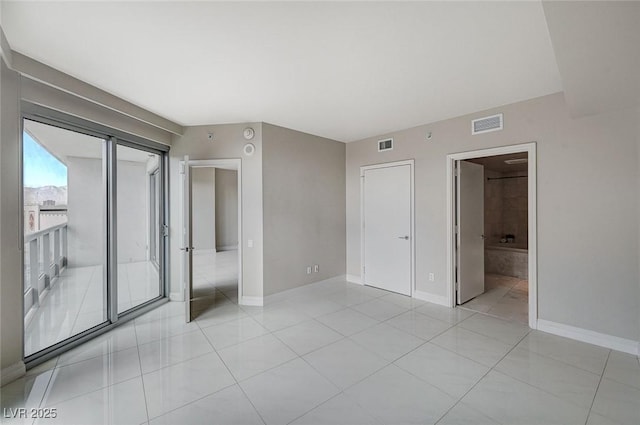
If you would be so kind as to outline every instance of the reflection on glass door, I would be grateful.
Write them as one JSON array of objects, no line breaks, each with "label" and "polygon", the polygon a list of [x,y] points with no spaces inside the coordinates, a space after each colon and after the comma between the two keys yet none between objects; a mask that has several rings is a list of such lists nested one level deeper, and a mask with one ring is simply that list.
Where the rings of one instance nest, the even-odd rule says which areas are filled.
[{"label": "reflection on glass door", "polygon": [[106,243],[105,232],[106,191],[103,171],[105,166],[104,151],[105,140],[25,119],[23,137],[24,281],[25,356],[31,355],[107,321],[106,299],[105,254]]},{"label": "reflection on glass door", "polygon": [[118,145],[116,154],[117,162],[117,258],[118,278],[117,282],[118,314],[161,296],[161,282],[158,264],[161,243],[159,219],[161,216],[159,191],[157,187],[161,178],[161,155],[123,145]]}]

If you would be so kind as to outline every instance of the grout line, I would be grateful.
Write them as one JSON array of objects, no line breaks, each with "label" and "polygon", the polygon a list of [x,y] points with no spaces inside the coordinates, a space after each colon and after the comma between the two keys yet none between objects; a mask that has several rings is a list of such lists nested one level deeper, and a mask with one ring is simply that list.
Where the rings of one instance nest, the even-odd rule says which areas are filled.
[{"label": "grout line", "polygon": [[[454,405],[449,408],[438,420],[435,424],[436,425],[454,408],[462,401],[464,397],[468,394],[490,373],[495,370],[495,367],[518,346],[517,345],[530,333],[528,332],[506,353],[492,366],[489,369],[474,385],[461,396],[458,399]],[[498,422],[496,419],[488,415],[484,412],[479,412],[481,413],[489,418]],[[501,373],[500,372],[496,370],[497,373]],[[530,386],[537,389],[537,387]]]},{"label": "grout line", "polygon": [[588,423],[589,418],[591,415],[592,409],[595,402],[596,397],[603,379],[604,379],[604,376],[606,369],[612,350],[609,350],[602,373],[595,392],[589,408],[587,416],[585,420],[585,425]]},{"label": "grout line", "polygon": [[144,377],[142,365],[142,362],[139,349],[140,345],[138,341],[137,330],[134,325],[134,332],[136,339],[136,348],[138,356],[140,372],[140,379],[142,384],[143,394],[145,405],[145,410],[147,418],[147,423],[150,419],[148,406],[147,399],[146,390]]},{"label": "grout line", "polygon": [[[203,334],[203,335],[214,351],[213,352],[215,353],[227,370],[229,374],[233,379],[236,385],[240,390],[244,396],[251,405],[256,413],[265,425],[267,424],[265,420],[245,391],[240,384],[236,377],[231,370],[222,357],[217,351],[210,340]],[[224,387],[227,388],[229,387]]]}]

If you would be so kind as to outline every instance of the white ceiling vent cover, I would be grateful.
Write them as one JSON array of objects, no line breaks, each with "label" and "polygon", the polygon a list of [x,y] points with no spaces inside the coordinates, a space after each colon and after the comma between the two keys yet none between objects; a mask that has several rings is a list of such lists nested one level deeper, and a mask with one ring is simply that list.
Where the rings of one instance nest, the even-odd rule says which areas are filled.
[{"label": "white ceiling vent cover", "polygon": [[503,130],[503,114],[495,115],[478,119],[472,121],[472,135],[480,134],[494,131]]},{"label": "white ceiling vent cover", "polygon": [[393,150],[393,138],[387,138],[389,139],[379,140],[378,143],[378,152]]}]

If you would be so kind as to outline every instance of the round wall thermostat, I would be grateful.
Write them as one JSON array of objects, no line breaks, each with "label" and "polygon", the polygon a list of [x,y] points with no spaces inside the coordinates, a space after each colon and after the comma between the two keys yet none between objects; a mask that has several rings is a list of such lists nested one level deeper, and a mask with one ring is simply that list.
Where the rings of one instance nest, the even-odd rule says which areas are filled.
[{"label": "round wall thermostat", "polygon": [[244,137],[246,140],[250,140],[254,137],[255,133],[254,129],[250,127],[248,127],[244,129],[243,133]]},{"label": "round wall thermostat", "polygon": [[243,151],[245,155],[250,156],[255,152],[255,147],[253,144],[249,143],[244,146]]}]

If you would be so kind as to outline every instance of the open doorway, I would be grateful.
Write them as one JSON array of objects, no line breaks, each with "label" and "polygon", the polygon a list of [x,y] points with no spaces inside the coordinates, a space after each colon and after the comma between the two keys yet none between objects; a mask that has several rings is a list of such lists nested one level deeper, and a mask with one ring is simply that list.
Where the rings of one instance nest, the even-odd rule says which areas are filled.
[{"label": "open doorway", "polygon": [[535,144],[523,145],[450,155],[452,174],[452,251],[450,255],[452,267],[452,304],[505,319],[526,323],[535,328],[537,317],[536,288],[535,225]]},{"label": "open doorway", "polygon": [[241,185],[239,160],[212,160],[208,161],[189,161],[188,184],[184,191],[190,195],[185,200],[185,217],[188,213],[185,231],[190,240],[186,245],[183,267],[185,267],[185,283],[187,298],[187,321],[194,319],[208,311],[229,303],[237,304],[242,291],[240,242],[241,204]]}]

